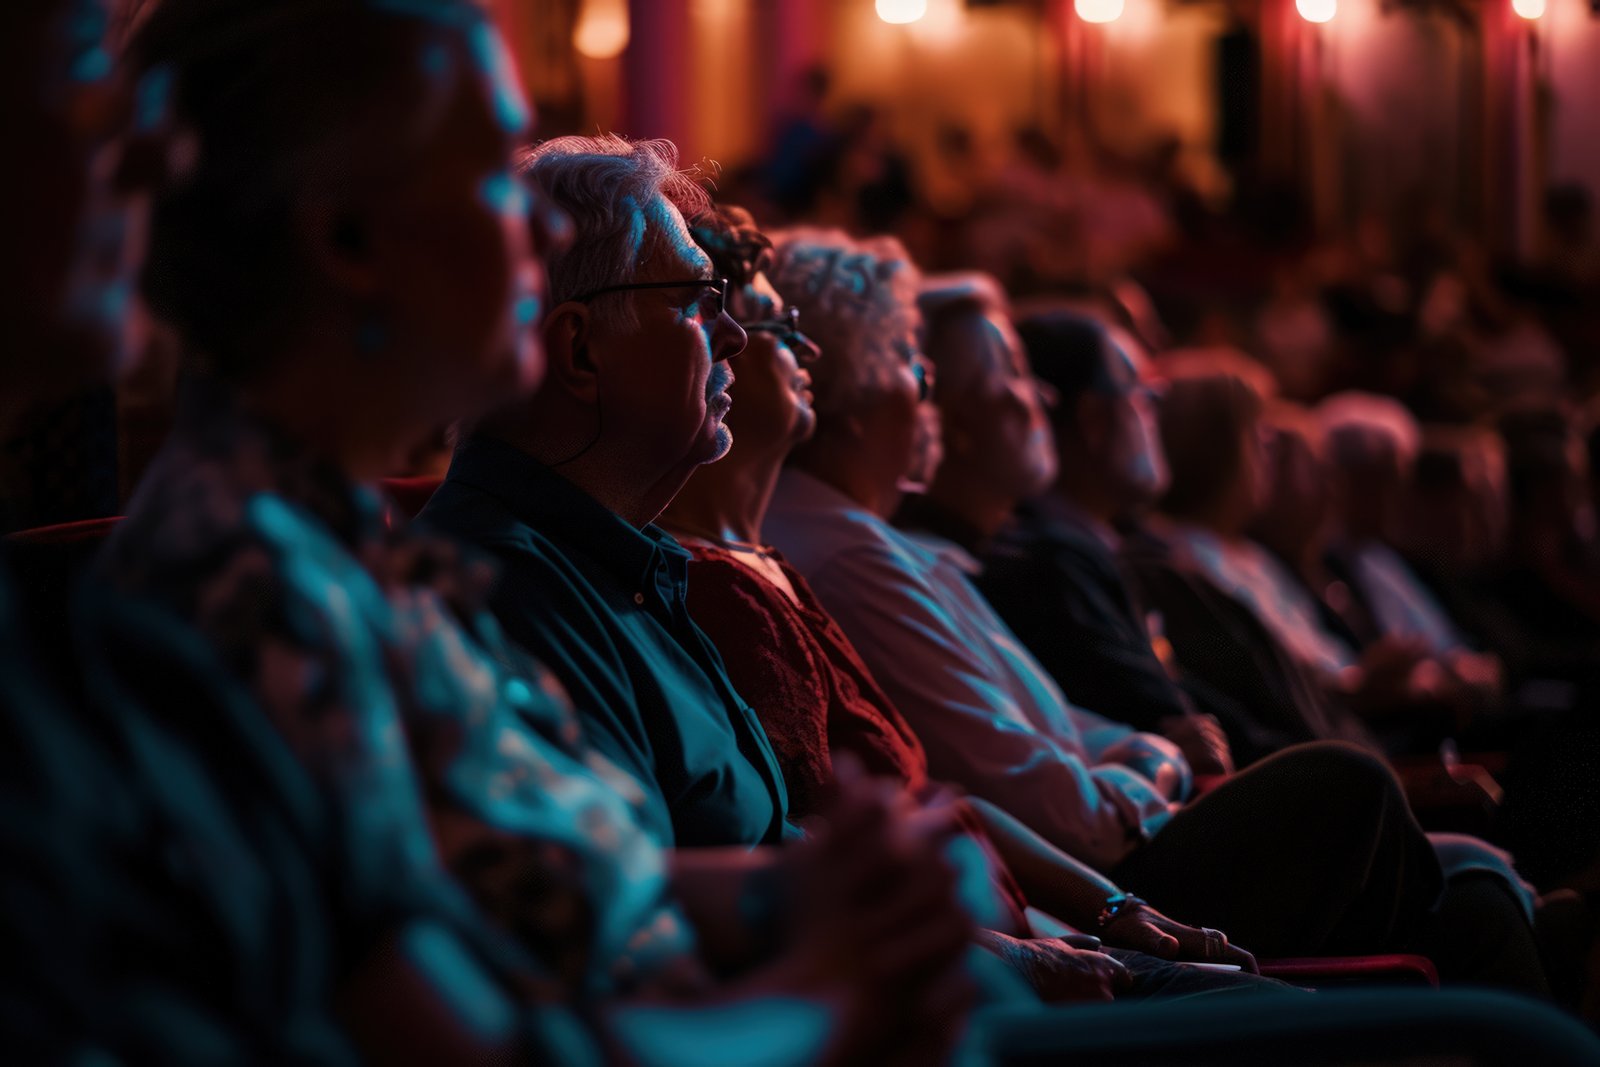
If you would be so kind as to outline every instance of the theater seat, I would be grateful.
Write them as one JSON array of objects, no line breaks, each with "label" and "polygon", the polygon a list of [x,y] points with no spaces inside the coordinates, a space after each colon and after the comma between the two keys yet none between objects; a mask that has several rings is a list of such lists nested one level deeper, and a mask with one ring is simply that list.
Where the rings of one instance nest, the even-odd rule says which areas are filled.
[{"label": "theater seat", "polygon": [[1057,1012],[1032,1008],[991,1008],[975,1017],[967,1060],[1003,1067],[1055,1067],[1062,1064],[1093,1064],[1097,1067],[1236,1067],[1266,1063],[1282,1067],[1374,1067],[1378,1065],[1448,1065],[1455,1067],[1591,1067],[1600,1062],[1600,1041],[1577,1020],[1547,1003],[1491,990],[1385,990],[1336,990],[1312,997],[1279,997],[1270,1007],[1257,998],[1207,997],[1109,1005],[1072,1005]]},{"label": "theater seat", "polygon": [[5,538],[5,561],[23,619],[28,619],[32,647],[59,669],[66,665],[72,593],[81,574],[122,517],[112,516],[35,528],[12,533]]},{"label": "theater seat", "polygon": [[1439,988],[1438,972],[1431,960],[1424,956],[1399,953],[1344,957],[1318,957],[1263,959],[1257,961],[1262,974],[1298,985],[1319,988],[1361,985],[1405,985]]},{"label": "theater seat", "polygon": [[392,503],[396,515],[407,520],[415,517],[422,509],[441,483],[442,479],[434,476],[381,479],[379,486]]},{"label": "theater seat", "polygon": [[[1436,967],[1427,957],[1408,954],[1376,954],[1361,956],[1342,956],[1257,959],[1261,974],[1297,985],[1312,988],[1371,985],[1403,985],[1438,988]],[[1035,937],[1062,937],[1076,932],[1070,926],[1030,905],[1026,914]]]},{"label": "theater seat", "polygon": [[91,550],[99,545],[122,520],[122,516],[109,516],[35,528],[16,532],[7,536],[8,544],[29,546],[40,545],[58,546],[89,545]]},{"label": "theater seat", "polygon": [[1459,757],[1448,744],[1440,754],[1392,759],[1392,763],[1415,814],[1425,829],[1489,836],[1505,792],[1494,775],[1504,770],[1507,760],[1506,753],[1484,752]]}]

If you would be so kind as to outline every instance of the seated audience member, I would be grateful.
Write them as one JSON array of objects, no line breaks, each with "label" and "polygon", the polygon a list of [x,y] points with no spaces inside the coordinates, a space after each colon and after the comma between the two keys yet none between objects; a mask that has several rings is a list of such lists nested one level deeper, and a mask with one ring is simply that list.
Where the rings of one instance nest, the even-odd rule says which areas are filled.
[{"label": "seated audience member", "polygon": [[[552,243],[554,212],[533,202],[513,171],[512,150],[529,117],[492,25],[474,3],[395,4],[358,0],[261,6],[250,0],[167,0],[141,29],[134,51],[144,67],[171,69],[176,116],[196,142],[190,169],[160,192],[143,283],[153,311],[179,333],[198,373],[177,425],[97,564],[100,582],[175,613],[197,629],[313,778],[321,848],[341,865],[324,886],[300,886],[342,908],[326,952],[290,963],[285,983],[322,958],[336,974],[361,969],[399,917],[433,918],[425,938],[399,947],[417,956],[420,982],[487,1032],[456,1026],[465,1048],[430,1056],[411,1028],[436,1036],[439,1011],[393,1010],[382,975],[367,991],[357,1042],[418,1061],[510,1055],[527,1040],[544,1045],[542,1058],[565,1061],[576,1030],[542,1026],[551,1009],[575,1003],[621,1045],[649,1041],[652,1056],[687,1063],[696,1050],[661,1044],[623,997],[680,994],[679,1032],[708,1024],[689,1007],[717,1005],[717,1026],[738,1025],[737,1005],[766,1004],[757,1021],[786,1028],[787,1003],[802,1017],[784,1045],[872,1055],[904,1025],[937,1040],[926,1018],[961,1018],[956,964],[970,934],[939,851],[940,813],[909,830],[892,819],[900,802],[872,784],[845,782],[828,833],[768,871],[798,884],[791,908],[772,901],[769,924],[729,903],[752,877],[714,878],[671,862],[649,830],[646,791],[586,745],[558,684],[502,637],[483,607],[489,571],[451,546],[388,527],[368,486],[432,426],[479,413],[535,383],[545,360],[533,323],[544,292],[539,249]],[[738,986],[708,988],[707,966],[741,968]],[[754,951],[788,933],[796,942],[781,954]],[[884,898],[884,880],[915,886],[904,898]],[[896,911],[919,908],[914,929]]]},{"label": "seated audience member", "polygon": [[1267,435],[1266,493],[1248,532],[1251,546],[1262,554],[1272,580],[1283,585],[1280,598],[1307,606],[1306,623],[1351,663],[1362,656],[1366,681],[1361,697],[1346,702],[1361,714],[1382,751],[1396,754],[1436,752],[1443,739],[1459,736],[1472,710],[1472,697],[1417,638],[1381,633],[1329,551],[1341,507],[1340,488],[1326,456],[1326,436],[1313,413],[1289,402],[1274,402],[1262,415],[1262,432]]},{"label": "seated audience member", "polygon": [[[1200,740],[1215,747],[1208,770],[1232,755],[1241,766],[1313,735],[1298,722],[1276,721],[1285,703],[1269,681],[1299,674],[1261,663],[1251,651],[1271,645],[1252,616],[1203,584],[1175,574],[1184,583],[1179,605],[1194,604],[1207,625],[1195,633],[1209,636],[1199,671],[1183,669],[1166,634],[1173,628],[1162,611],[1151,610],[1125,561],[1123,527],[1144,513],[1169,486],[1168,464],[1160,444],[1155,407],[1161,386],[1135,342],[1089,317],[1062,310],[1032,316],[1018,325],[1036,375],[1058,395],[1051,414],[1059,471],[1052,491],[1024,504],[991,545],[977,581],[985,595],[1073,701],[1138,725],[1165,723],[1182,738],[1189,761],[1209,758]],[[1187,616],[1181,609],[1172,616],[1181,636]],[[1186,734],[1172,724],[1192,722],[1195,732]],[[1216,722],[1227,732],[1217,740]]]},{"label": "seated audience member", "polygon": [[730,682],[716,649],[685,608],[687,553],[653,522],[696,467],[728,451],[729,360],[743,349],[747,336],[726,312],[724,285],[685,228],[684,215],[706,207],[708,198],[690,174],[678,171],[670,143],[570,137],[544,142],[528,156],[527,174],[573,217],[577,240],[550,260],[551,308],[544,328],[551,368],[535,396],[492,413],[465,432],[444,483],[420,515],[424,522],[494,554],[503,568],[493,607],[511,637],[551,664],[583,713],[591,742],[647,786],[649,823],[661,841],[685,847],[772,844],[787,836],[785,784],[761,724]]},{"label": "seated audience member", "polygon": [[1521,677],[1562,682],[1586,694],[1600,689],[1600,551],[1593,532],[1594,514],[1588,481],[1588,457],[1567,413],[1552,407],[1516,408],[1501,415],[1497,427],[1505,449],[1509,517],[1504,554],[1476,583],[1478,597],[1494,627],[1489,635],[1493,647],[1522,650],[1514,659]]},{"label": "seated audience member", "polygon": [[[334,974],[313,962],[325,951],[327,912],[319,901],[295,896],[317,859],[295,836],[292,818],[242,819],[235,782],[263,772],[276,787],[295,788],[295,775],[274,772],[271,752],[241,749],[223,772],[192,739],[173,736],[153,714],[131,702],[101,700],[107,677],[100,663],[85,657],[59,673],[53,641],[11,580],[9,545],[0,545],[0,859],[0,1044],[9,1062],[242,1062],[253,1059],[353,1065],[357,1054],[335,1021],[330,1000]],[[117,62],[108,6],[98,0],[26,0],[0,7],[0,115],[9,134],[29,144],[29,160],[0,176],[0,201],[13,206],[0,256],[0,428],[9,429],[24,410],[118,375],[136,350],[119,295],[134,279],[150,189],[162,179],[170,140],[166,91],[158,75],[136,83]],[[136,97],[141,104],[138,130],[123,128]],[[86,595],[73,621],[88,626],[92,607]],[[293,959],[298,982],[271,981]],[[219,713],[209,736],[225,736],[231,724]]]},{"label": "seated audience member", "polygon": [[[1359,707],[1387,752],[1435,752],[1443,738],[1461,737],[1494,693],[1498,663],[1467,650],[1456,637],[1452,648],[1436,653],[1423,632],[1441,638],[1455,629],[1397,556],[1380,542],[1342,537],[1344,529],[1373,530],[1393,527],[1394,506],[1402,491],[1398,456],[1371,439],[1381,431],[1371,428],[1360,431],[1365,443],[1344,439],[1347,460],[1363,468],[1360,475],[1330,460],[1327,436],[1317,415],[1295,405],[1280,401],[1268,406],[1261,422],[1269,440],[1265,500],[1249,527],[1251,543],[1264,551],[1274,579],[1283,583],[1283,597],[1304,601],[1310,609],[1305,622],[1349,663],[1361,657],[1370,676],[1381,663],[1389,672],[1380,687],[1369,678]],[[1387,628],[1373,607],[1380,602],[1390,609]]]},{"label": "seated audience member", "polygon": [[[1227,741],[1214,719],[1200,715],[1157,655],[1145,615],[1133,601],[1116,561],[1116,520],[1161,491],[1167,477],[1161,452],[1141,444],[1154,431],[1150,392],[1136,371],[1137,349],[1125,334],[1122,345],[1094,321],[1065,311],[1044,317],[1060,337],[1032,370],[1048,394],[1053,480],[1037,469],[1048,465],[1037,454],[1044,441],[1029,443],[1036,456],[1025,474],[1024,501],[987,546],[983,567],[973,581],[1073,703],[1142,730],[1167,734],[1197,773],[1226,774],[1233,768]],[[990,347],[999,355],[1021,350],[1001,341],[1009,331],[1002,302],[978,288],[979,300],[937,291],[924,296],[930,350],[961,344],[974,331],[996,340]],[[971,416],[952,409],[951,436],[959,469],[946,481],[982,479],[989,463],[978,453],[994,435],[961,423]],[[963,392],[1015,390],[1017,378],[980,374]],[[928,518],[937,525],[949,512],[934,505]],[[971,405],[981,418],[982,404]]]},{"label": "seated audience member", "polygon": [[1402,501],[1412,486],[1421,434],[1410,414],[1394,400],[1361,394],[1341,394],[1323,401],[1316,411],[1325,437],[1325,458],[1331,477],[1333,512],[1326,558],[1332,579],[1343,582],[1350,595],[1348,603],[1331,604],[1364,647],[1382,641],[1417,643],[1439,676],[1434,692],[1457,700],[1493,701],[1499,694],[1501,667],[1495,656],[1473,651],[1465,635],[1396,549],[1402,518]]},{"label": "seated audience member", "polygon": [[[1397,546],[1407,564],[1471,634],[1505,656],[1508,650],[1495,640],[1503,635],[1488,622],[1486,609],[1475,594],[1474,582],[1504,553],[1508,521],[1505,447],[1503,441],[1491,426],[1426,426],[1409,489],[1402,501]],[[1514,677],[1514,656],[1507,655],[1509,672]]]},{"label": "seated audience member", "polygon": [[1229,721],[1231,739],[1246,759],[1264,754],[1262,747],[1318,739],[1348,740],[1378,751],[1378,743],[1350,707],[1354,693],[1392,691],[1391,680],[1411,665],[1375,658],[1370,679],[1350,649],[1321,628],[1314,599],[1294,580],[1284,565],[1245,535],[1268,499],[1271,471],[1263,413],[1273,385],[1266,370],[1231,351],[1199,350],[1168,356],[1157,369],[1166,382],[1158,429],[1172,475],[1160,509],[1124,547],[1124,555],[1147,607],[1161,613],[1165,634],[1183,671],[1238,701],[1245,721]]},{"label": "seated audience member", "polygon": [[[1164,779],[1164,766],[1183,763],[1175,750],[1073,707],[972,587],[968,575],[978,567],[966,550],[946,539],[909,537],[884,521],[897,503],[919,401],[914,269],[893,242],[862,244],[835,232],[799,231],[777,235],[773,285],[796,305],[827,357],[813,367],[817,430],[780,477],[768,513],[767,532],[840,625],[923,745],[932,773],[1000,806],[1044,836],[1180,918],[1205,915],[1260,952],[1358,952],[1451,940],[1460,931],[1447,893],[1439,911],[1440,864],[1383,763],[1346,745],[1293,748],[1237,775],[1196,802],[1183,804],[1180,779],[1158,784],[1135,766]],[[1497,884],[1487,893],[1486,916],[1467,919],[1475,954],[1451,954],[1442,964],[1453,979],[1484,977],[1543,992],[1544,984],[1523,913]],[[991,500],[942,497],[937,475],[931,493],[982,536],[990,535],[1007,514]],[[993,372],[1017,379],[1023,410],[1041,407],[1021,357],[985,357]],[[980,358],[973,348],[948,352],[957,381],[975,372],[953,362]],[[1478,951],[1486,942],[1522,955],[1489,961]],[[1021,484],[1014,472],[994,472],[995,484]],[[1046,427],[1042,410],[1025,421]]]},{"label": "seated audience member", "polygon": [[[791,448],[807,439],[814,425],[806,365],[820,355],[764,274],[769,246],[746,211],[724,207],[695,219],[692,232],[720,275],[730,278],[729,306],[750,336],[731,394],[735,401],[727,419],[736,443],[726,458],[697,470],[658,521],[691,553],[689,609],[722,652],[735,685],[760,715],[784,772],[794,815],[810,815],[832,777],[834,756],[852,753],[871,769],[920,793],[929,785],[926,758],[909,727],[883,694],[845,636],[781,554],[761,541],[762,520],[781,466]],[[1143,902],[1127,903],[1114,884],[1068,857],[986,801],[972,801],[969,826],[992,839],[1000,856],[1011,859],[1026,896],[1056,916],[1098,933],[1107,944],[1166,956],[1205,959],[1208,933],[1173,922]],[[1070,973],[1059,957],[1081,957],[1084,951],[1049,939],[1029,939],[1030,923],[1020,914],[988,917],[985,941],[1024,966],[1046,998],[1080,992],[1054,977]],[[1134,994],[1186,992],[1202,974],[1127,952],[1118,955],[1135,977]],[[1227,983],[1205,983],[1211,988],[1256,989],[1260,984],[1232,975]],[[991,857],[991,878],[1009,887],[1011,876]],[[1118,903],[1117,921],[1099,921],[1107,903]],[[1233,950],[1227,956],[1249,966],[1249,956]]]},{"label": "seated audience member", "polygon": [[[1528,714],[1504,777],[1507,793],[1498,828],[1540,887],[1571,886],[1591,893],[1600,886],[1600,815],[1593,786],[1600,771],[1600,721],[1593,712],[1600,685],[1600,598],[1597,594],[1594,531],[1586,455],[1567,412],[1547,407],[1507,410],[1497,422],[1506,457],[1509,518],[1505,547],[1500,559],[1477,578],[1473,591],[1493,647],[1504,648],[1518,688],[1518,704]],[[1591,982],[1591,995],[1600,996],[1600,985]]]},{"label": "seated audience member", "polygon": [[[577,237],[571,251],[552,256],[551,377],[534,399],[480,420],[462,442],[445,483],[421,514],[423,520],[496,553],[506,567],[494,604],[508,631],[562,668],[563,681],[586,709],[596,741],[655,787],[660,835],[681,845],[747,845],[779,839],[787,803],[784,781],[759,720],[731,683],[716,647],[690,616],[686,606],[688,553],[653,522],[696,468],[720,458],[729,446],[726,360],[744,347],[745,334],[725,311],[722,285],[705,253],[695,246],[674,203],[698,210],[705,196],[660,144],[572,138],[547,142],[530,158],[530,174],[573,216]],[[617,280],[602,271],[637,261],[637,281]],[[1006,941],[1004,952],[1019,956],[1028,949]],[[1105,971],[1091,969],[1090,980],[1104,982]]]},{"label": "seated audience member", "polygon": [[[1365,619],[1322,557],[1330,537],[1341,529],[1341,484],[1315,446],[1322,433],[1301,426],[1285,404],[1268,405],[1272,382],[1259,367],[1230,352],[1175,353],[1162,363],[1170,383],[1161,421],[1175,475],[1162,504],[1163,517],[1148,524],[1161,549],[1141,552],[1136,570],[1151,587],[1146,596],[1162,613],[1179,660],[1195,673],[1218,679],[1234,661],[1254,659],[1278,700],[1250,698],[1248,709],[1291,737],[1342,738],[1381,748],[1372,729],[1382,728],[1389,748],[1433,747],[1452,727],[1453,709],[1469,710],[1476,691],[1493,688],[1493,667],[1470,655],[1441,660],[1410,632],[1385,633]],[[1397,490],[1361,479],[1356,508],[1379,514]],[[1215,619],[1242,611],[1253,617],[1262,632],[1213,625]]]}]

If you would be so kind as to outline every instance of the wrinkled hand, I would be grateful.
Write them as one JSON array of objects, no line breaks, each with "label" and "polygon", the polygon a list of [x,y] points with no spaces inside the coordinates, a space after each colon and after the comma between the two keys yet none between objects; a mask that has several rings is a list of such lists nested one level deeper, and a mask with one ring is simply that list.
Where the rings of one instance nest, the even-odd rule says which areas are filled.
[{"label": "wrinkled hand", "polygon": [[919,808],[897,783],[868,779],[853,759],[836,759],[837,787],[810,828],[811,837],[787,850],[786,874],[791,892],[791,944],[821,969],[841,977],[868,979],[887,988],[935,984],[943,973],[955,965],[976,931],[956,896],[956,874],[943,856],[946,844],[961,831],[952,803],[926,803]]},{"label": "wrinkled hand", "polygon": [[962,963],[977,930],[956,896],[956,874],[943,857],[947,845],[960,830],[955,807],[945,798],[928,797],[920,808],[898,783],[868,779],[854,759],[835,758],[836,785],[808,825],[809,839],[785,850],[785,885],[790,899],[788,960],[799,969],[802,986],[838,1005],[841,1013],[828,1063],[877,1062],[887,1067],[945,1060],[971,1002],[974,991]]},{"label": "wrinkled hand", "polygon": [[1386,637],[1368,646],[1362,654],[1359,666],[1345,669],[1342,686],[1357,696],[1364,704],[1376,708],[1416,699],[1427,680],[1416,675],[1428,658],[1426,648],[1417,640]]},{"label": "wrinkled hand", "polygon": [[1137,772],[1154,784],[1166,799],[1176,801],[1186,798],[1192,790],[1192,775],[1188,762],[1177,745],[1164,737],[1147,733],[1134,733],[1108,747],[1100,754],[1099,762],[1121,764]]},{"label": "wrinkled hand", "polygon": [[1190,927],[1172,920],[1147,904],[1139,904],[1118,914],[1100,935],[1105,942],[1116,947],[1136,950],[1161,959],[1231,964],[1236,964],[1249,973],[1260,973],[1255,958],[1251,953],[1228,942],[1226,936],[1219,931]]},{"label": "wrinkled hand", "polygon": [[1065,939],[1051,938],[1020,939],[990,931],[983,935],[983,942],[1028,982],[1045,1002],[1111,1001],[1116,993],[1132,988],[1133,977],[1122,963],[1097,949],[1076,947]]},{"label": "wrinkled hand", "polygon": [[1498,694],[1504,691],[1505,673],[1503,662],[1494,654],[1459,650],[1447,656],[1446,665],[1453,675],[1464,685],[1491,694]]},{"label": "wrinkled hand", "polygon": [[1163,718],[1158,725],[1162,734],[1178,746],[1196,775],[1228,775],[1235,769],[1227,736],[1220,723],[1214,716],[1207,714],[1176,715]]}]

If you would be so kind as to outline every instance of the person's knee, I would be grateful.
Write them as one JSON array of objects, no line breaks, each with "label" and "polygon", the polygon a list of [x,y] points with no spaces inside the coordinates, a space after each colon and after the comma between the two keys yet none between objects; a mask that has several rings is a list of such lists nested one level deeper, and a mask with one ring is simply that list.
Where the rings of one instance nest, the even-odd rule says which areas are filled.
[{"label": "person's knee", "polygon": [[1392,770],[1380,757],[1356,745],[1341,741],[1319,741],[1294,746],[1284,750],[1247,772],[1270,771],[1275,777],[1302,783],[1308,788],[1344,788],[1355,792],[1388,798],[1401,796],[1400,786]]}]

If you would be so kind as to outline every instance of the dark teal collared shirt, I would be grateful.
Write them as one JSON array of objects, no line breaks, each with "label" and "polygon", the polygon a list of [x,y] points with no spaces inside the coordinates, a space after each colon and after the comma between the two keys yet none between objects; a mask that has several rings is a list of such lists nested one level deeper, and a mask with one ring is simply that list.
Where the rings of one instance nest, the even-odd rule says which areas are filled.
[{"label": "dark teal collared shirt", "polygon": [[636,528],[550,469],[503,442],[474,437],[457,450],[447,477],[418,520],[497,556],[504,569],[491,606],[510,636],[543,661],[565,684],[582,718],[589,742],[656,792],[649,811],[662,843],[692,847],[774,843],[794,831],[786,823],[787,798],[779,766],[757,717],[730,682],[718,651],[689,615],[686,606],[688,552],[656,525]]}]

